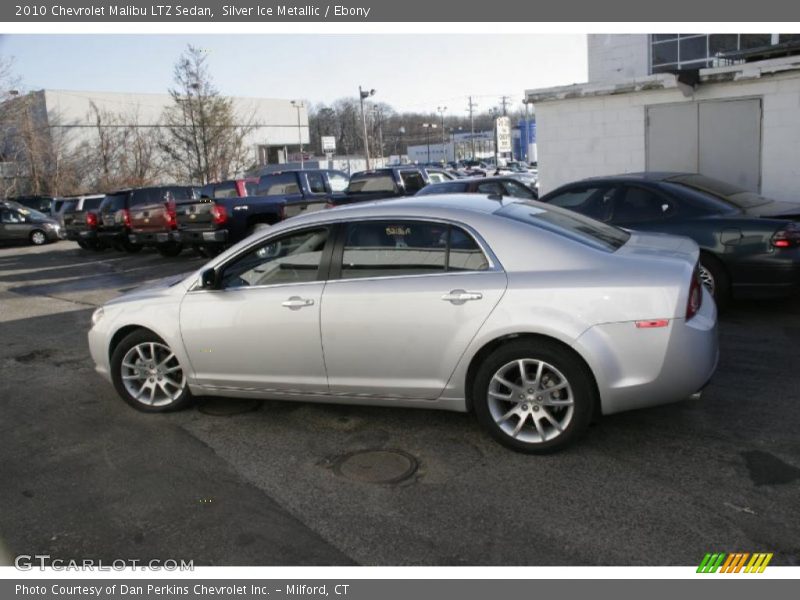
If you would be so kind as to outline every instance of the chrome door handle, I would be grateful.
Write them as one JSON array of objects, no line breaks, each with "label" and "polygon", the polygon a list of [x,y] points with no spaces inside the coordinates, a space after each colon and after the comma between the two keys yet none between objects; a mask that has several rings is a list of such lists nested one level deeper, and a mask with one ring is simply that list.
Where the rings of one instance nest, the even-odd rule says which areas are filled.
[{"label": "chrome door handle", "polygon": [[308,306],[312,306],[314,303],[314,299],[305,299],[298,296],[292,296],[287,300],[282,303],[282,306],[295,310]]},{"label": "chrome door handle", "polygon": [[470,292],[460,289],[453,290],[448,293],[443,295],[441,299],[457,305],[463,304],[468,301],[479,300],[483,298],[482,292]]}]

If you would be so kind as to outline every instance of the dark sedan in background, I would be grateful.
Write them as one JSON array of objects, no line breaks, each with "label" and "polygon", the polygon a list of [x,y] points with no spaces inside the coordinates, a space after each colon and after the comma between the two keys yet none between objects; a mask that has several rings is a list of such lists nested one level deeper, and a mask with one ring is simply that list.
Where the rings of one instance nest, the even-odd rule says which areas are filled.
[{"label": "dark sedan in background", "polygon": [[570,209],[603,222],[630,229],[681,235],[692,238],[701,248],[701,278],[722,307],[731,296],[769,297],[790,295],[800,288],[800,204],[775,201],[726,183],[693,173],[656,173],[652,172],[593,178],[564,185],[542,197],[541,201]]},{"label": "dark sedan in background", "polygon": [[466,179],[461,179],[427,185],[416,193],[417,196],[439,194],[455,194],[472,193],[511,197],[529,200],[537,198],[536,192],[513,177],[509,176],[502,176],[498,177],[485,177]]}]

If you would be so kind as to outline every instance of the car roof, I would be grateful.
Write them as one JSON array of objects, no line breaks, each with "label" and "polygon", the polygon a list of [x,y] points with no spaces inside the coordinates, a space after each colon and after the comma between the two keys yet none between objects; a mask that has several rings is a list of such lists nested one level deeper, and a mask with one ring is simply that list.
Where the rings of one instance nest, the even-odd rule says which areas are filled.
[{"label": "car roof", "polygon": [[591,181],[666,181],[678,177],[690,175],[696,175],[698,173],[673,171],[653,171],[649,172],[636,172],[613,175],[599,176],[586,178],[572,183],[586,182]]}]

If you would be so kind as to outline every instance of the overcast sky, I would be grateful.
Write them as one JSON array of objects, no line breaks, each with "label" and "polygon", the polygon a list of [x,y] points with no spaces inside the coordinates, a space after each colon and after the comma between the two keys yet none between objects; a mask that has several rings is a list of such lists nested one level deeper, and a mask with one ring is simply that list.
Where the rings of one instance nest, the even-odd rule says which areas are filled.
[{"label": "overcast sky", "polygon": [[481,112],[499,103],[500,95],[510,96],[516,109],[525,89],[586,81],[586,36],[529,34],[479,35],[428,34],[422,35],[264,35],[7,35],[0,37],[0,54],[15,57],[15,72],[22,77],[24,89],[64,89],[121,92],[164,92],[171,85],[174,62],[189,42],[208,50],[210,70],[220,91],[229,95],[284,98],[302,98],[314,102],[329,102],[344,96],[356,97],[359,85],[377,90],[375,100],[386,102],[398,110],[435,111],[437,106],[446,105],[450,114],[466,113],[468,95],[473,95]]}]

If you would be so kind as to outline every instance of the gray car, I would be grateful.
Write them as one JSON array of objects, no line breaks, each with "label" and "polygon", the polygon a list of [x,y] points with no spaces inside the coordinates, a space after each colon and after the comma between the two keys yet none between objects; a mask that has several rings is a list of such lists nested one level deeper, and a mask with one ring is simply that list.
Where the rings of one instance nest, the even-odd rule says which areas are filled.
[{"label": "gray car", "polygon": [[550,452],[578,439],[595,416],[682,400],[699,391],[710,379],[717,362],[716,307],[698,279],[698,246],[688,238],[628,232],[542,203],[468,194],[424,197],[354,205],[295,217],[257,233],[218,256],[197,272],[122,296],[94,312],[88,343],[97,369],[130,405],[150,413],[185,407],[196,395],[429,408],[474,412],[482,426],[503,445],[525,452]]},{"label": "gray car", "polygon": [[7,242],[26,242],[36,245],[41,245],[58,240],[61,236],[61,228],[58,222],[44,214],[12,201],[0,201],[0,241]]}]

